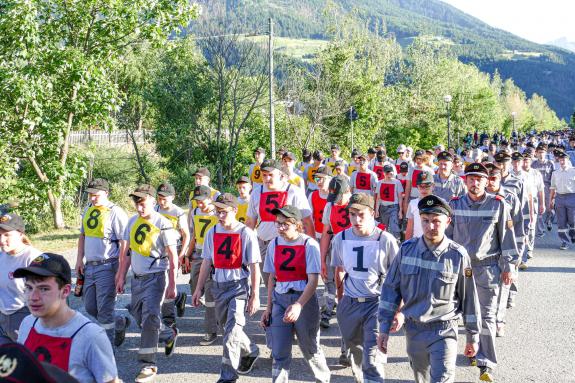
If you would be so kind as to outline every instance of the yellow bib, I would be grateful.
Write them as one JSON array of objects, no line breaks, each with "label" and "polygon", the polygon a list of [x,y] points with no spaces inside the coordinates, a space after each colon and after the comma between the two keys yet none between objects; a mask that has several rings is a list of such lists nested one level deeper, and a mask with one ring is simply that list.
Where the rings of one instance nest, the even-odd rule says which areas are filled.
[{"label": "yellow bib", "polygon": [[288,180],[289,183],[295,186],[298,186],[298,188],[301,184],[302,178],[297,175],[294,176],[294,177]]},{"label": "yellow bib", "polygon": [[199,245],[203,245],[205,236],[210,228],[216,225],[218,221],[217,217],[212,215],[208,216],[198,215],[194,215],[193,219],[194,225],[194,232],[196,243]]},{"label": "yellow bib", "polygon": [[250,176],[252,183],[257,183],[261,184],[263,182],[262,180],[262,176],[260,166],[256,165],[253,168],[252,173]]},{"label": "yellow bib", "polygon": [[174,229],[177,230],[178,228],[178,217],[170,215],[164,213],[160,213],[165,217],[168,218],[172,224]]},{"label": "yellow bib", "polygon": [[347,169],[348,176],[351,176],[353,172],[357,170],[357,167],[352,165],[349,165]]},{"label": "yellow bib", "polygon": [[316,182],[315,183],[314,177],[316,173],[319,168],[319,166],[315,167],[310,167],[308,171],[307,178],[308,178],[308,182],[315,184]]},{"label": "yellow bib", "polygon": [[244,203],[242,204],[238,204],[238,210],[236,215],[236,219],[241,222],[244,223],[246,222],[247,216],[248,203]]},{"label": "yellow bib", "polygon": [[334,174],[335,164],[335,162],[327,162],[326,165],[330,170],[332,174]]},{"label": "yellow bib", "polygon": [[107,220],[110,213],[110,209],[106,207],[100,206],[98,207],[94,206],[89,208],[83,218],[83,228],[85,236],[92,237],[100,238],[104,238],[104,225]]},{"label": "yellow bib", "polygon": [[149,221],[139,217],[138,218],[130,230],[130,249],[146,257],[150,256],[156,240],[161,230]]}]

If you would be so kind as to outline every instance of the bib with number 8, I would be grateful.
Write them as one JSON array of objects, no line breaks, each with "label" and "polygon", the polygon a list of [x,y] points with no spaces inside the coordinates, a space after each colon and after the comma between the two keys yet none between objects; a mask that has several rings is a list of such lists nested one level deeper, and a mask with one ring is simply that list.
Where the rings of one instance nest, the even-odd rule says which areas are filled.
[{"label": "bib with number 8", "polygon": [[143,256],[148,257],[150,256],[156,240],[161,230],[149,221],[142,218],[138,217],[130,231],[130,249]]},{"label": "bib with number 8", "polygon": [[377,274],[377,267],[376,263],[380,248],[379,241],[370,240],[366,241],[350,240],[343,240],[342,250],[344,267],[347,274],[355,279],[364,280],[368,280],[371,273]]},{"label": "bib with number 8", "polygon": [[104,238],[104,227],[110,213],[110,209],[106,207],[100,206],[94,206],[89,208],[83,218],[83,225],[84,235],[88,237]]}]

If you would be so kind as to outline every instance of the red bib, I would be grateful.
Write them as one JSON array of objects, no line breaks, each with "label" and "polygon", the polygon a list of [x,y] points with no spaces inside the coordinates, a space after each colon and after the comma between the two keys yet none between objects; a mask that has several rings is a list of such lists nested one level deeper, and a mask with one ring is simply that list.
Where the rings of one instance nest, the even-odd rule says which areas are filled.
[{"label": "red bib", "polygon": [[383,166],[374,165],[373,170],[376,173],[378,180],[381,180],[385,178],[385,174],[383,168]]},{"label": "red bib", "polygon": [[372,174],[368,173],[357,172],[356,174],[355,185],[357,189],[364,190],[370,190],[371,188],[371,175]]},{"label": "red bib", "polygon": [[349,214],[346,208],[346,205],[339,206],[332,204],[331,206],[330,219],[330,223],[331,229],[334,235],[352,226],[349,218]]},{"label": "red bib", "polygon": [[324,224],[322,223],[323,213],[324,209],[327,203],[327,199],[321,198],[319,190],[317,190],[312,193],[311,200],[312,204],[313,216],[314,226],[316,233],[322,233]]},{"label": "red bib", "polygon": [[214,233],[213,241],[214,249],[213,259],[214,261],[214,267],[220,269],[239,269],[242,265],[242,255],[241,236],[237,233]]},{"label": "red bib", "polygon": [[288,192],[287,191],[272,191],[261,193],[260,197],[259,206],[259,210],[260,218],[262,222],[274,222],[276,217],[270,212],[276,208],[283,208],[286,204]]},{"label": "red bib", "polygon": [[382,183],[380,185],[380,190],[379,197],[382,201],[389,202],[394,202],[395,192],[395,184],[391,183],[392,184]]},{"label": "red bib", "polygon": [[401,169],[400,170],[400,165],[396,164],[395,166],[397,174],[399,174]]},{"label": "red bib", "polygon": [[277,245],[277,241],[274,256],[274,265],[276,277],[276,280],[280,282],[307,281],[306,262],[306,254],[305,245],[293,246],[285,246]]},{"label": "red bib", "polygon": [[411,179],[412,187],[416,188],[418,175],[422,172],[422,170],[414,169],[412,175]]},{"label": "red bib", "polygon": [[400,179],[400,181],[402,185],[403,190],[405,191],[406,185],[407,180],[403,179]]}]

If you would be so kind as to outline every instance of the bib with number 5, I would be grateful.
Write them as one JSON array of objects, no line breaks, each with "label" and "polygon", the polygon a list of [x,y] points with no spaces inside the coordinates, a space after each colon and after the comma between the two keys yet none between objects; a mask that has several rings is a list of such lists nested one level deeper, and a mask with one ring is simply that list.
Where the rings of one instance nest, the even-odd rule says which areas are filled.
[{"label": "bib with number 5", "polygon": [[148,257],[150,256],[156,240],[161,230],[149,221],[142,218],[138,217],[130,231],[130,249],[143,256]]},{"label": "bib with number 5", "polygon": [[84,235],[88,237],[104,238],[104,227],[110,213],[110,209],[106,207],[100,206],[94,206],[89,208],[83,218],[83,225]]},{"label": "bib with number 5", "polygon": [[363,280],[369,280],[370,272],[377,275],[378,273],[378,268],[377,261],[380,249],[380,245],[379,241],[373,240],[362,241],[354,240],[343,240],[342,252],[343,261],[345,270],[348,275],[356,279]]}]

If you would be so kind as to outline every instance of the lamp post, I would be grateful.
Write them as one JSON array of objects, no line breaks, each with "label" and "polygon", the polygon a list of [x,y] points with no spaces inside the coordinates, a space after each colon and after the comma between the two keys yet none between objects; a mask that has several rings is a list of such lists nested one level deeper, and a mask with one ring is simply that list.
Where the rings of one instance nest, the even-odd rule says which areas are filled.
[{"label": "lamp post", "polygon": [[448,144],[448,148],[451,147],[451,136],[450,117],[450,104],[452,100],[452,96],[448,94],[444,96],[444,101],[446,104],[447,124],[447,132]]},{"label": "lamp post", "polygon": [[513,131],[515,138],[517,138],[517,134],[515,125],[516,113],[514,110],[511,114],[512,118],[512,125]]}]

